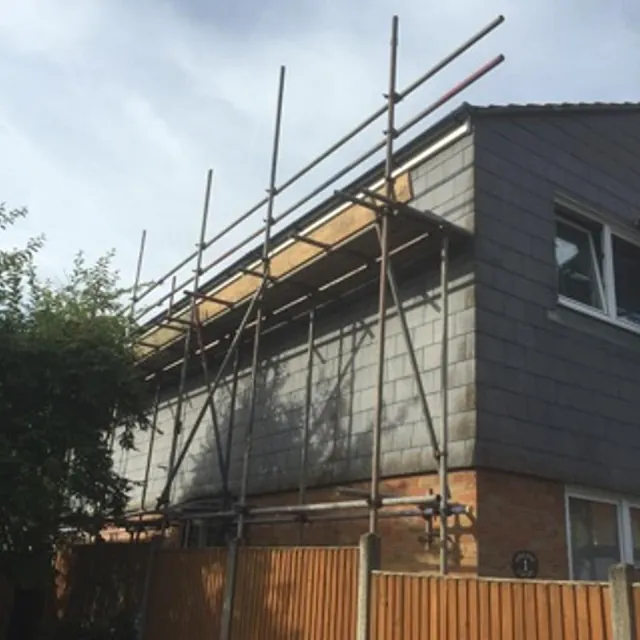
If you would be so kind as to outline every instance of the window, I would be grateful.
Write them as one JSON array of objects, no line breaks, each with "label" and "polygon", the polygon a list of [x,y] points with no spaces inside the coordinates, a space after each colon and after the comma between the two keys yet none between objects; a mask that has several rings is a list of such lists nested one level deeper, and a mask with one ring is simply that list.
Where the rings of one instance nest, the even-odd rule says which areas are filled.
[{"label": "window", "polygon": [[567,492],[567,513],[569,561],[571,569],[571,578],[576,580],[603,581],[608,580],[609,566],[621,562],[629,563],[640,567],[640,504],[634,505],[627,500],[610,497],[594,496],[580,492],[574,494]]},{"label": "window", "polygon": [[194,519],[185,521],[182,532],[182,544],[184,548],[197,548],[218,547],[226,545],[225,530],[223,522],[218,519],[210,518],[212,519]]},{"label": "window", "polygon": [[640,238],[634,243],[605,225],[565,210],[559,210],[556,221],[555,255],[558,274],[558,292],[561,303],[601,316],[620,324],[640,329]]},{"label": "window", "polygon": [[630,517],[631,539],[633,551],[633,562],[636,566],[640,566],[640,508],[631,507],[629,510]]},{"label": "window", "polygon": [[604,310],[604,298],[601,275],[592,232],[587,229],[558,219],[556,237],[556,260],[558,268],[558,283],[560,295],[600,310]]},{"label": "window", "polygon": [[630,321],[640,325],[640,247],[617,237],[613,235],[613,273],[615,284],[616,312],[618,318]]},{"label": "window", "polygon": [[569,497],[569,506],[571,533],[571,544],[573,579],[582,580],[604,581],[608,579],[608,570],[611,565],[620,562],[621,554],[621,548],[619,542],[618,517],[616,504],[592,501],[578,498]]}]

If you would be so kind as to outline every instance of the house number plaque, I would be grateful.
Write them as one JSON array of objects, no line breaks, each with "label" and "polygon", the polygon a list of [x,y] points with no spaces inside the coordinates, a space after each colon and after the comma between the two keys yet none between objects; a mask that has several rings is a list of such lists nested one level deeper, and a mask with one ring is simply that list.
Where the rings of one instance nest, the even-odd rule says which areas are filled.
[{"label": "house number plaque", "polygon": [[515,553],[512,559],[512,571],[515,576],[522,579],[533,579],[537,577],[538,573],[538,560],[536,555],[530,551],[522,550]]}]

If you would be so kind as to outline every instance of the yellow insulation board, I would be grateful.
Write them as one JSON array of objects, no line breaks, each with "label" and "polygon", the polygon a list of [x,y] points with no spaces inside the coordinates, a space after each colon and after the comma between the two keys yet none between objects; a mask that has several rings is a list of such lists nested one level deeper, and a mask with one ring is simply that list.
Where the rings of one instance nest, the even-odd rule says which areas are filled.
[{"label": "yellow insulation board", "polygon": [[[375,213],[366,206],[352,204],[339,212],[308,233],[302,232],[301,235],[328,246],[335,246],[360,233],[375,222]],[[277,247],[272,248],[275,255],[270,260],[271,277],[282,278],[322,254],[325,250],[299,240],[295,240],[279,252]],[[254,293],[261,283],[261,277],[240,272],[240,275],[231,274],[228,283],[222,283],[212,290],[203,292],[232,304],[240,303]],[[176,329],[166,326],[159,326],[149,330],[142,339],[145,344],[136,346],[136,355],[140,358],[144,358],[154,351],[153,346],[160,348],[167,346],[183,333],[183,328]],[[197,304],[200,321],[204,324],[227,311],[227,306],[208,300],[200,299]],[[408,172],[397,177],[395,181],[395,189],[396,201],[407,202],[412,198],[410,177]],[[176,317],[183,321],[189,320],[190,310],[185,308]],[[251,270],[257,273],[262,273],[262,265],[257,265]],[[376,191],[382,194],[384,186]]]}]

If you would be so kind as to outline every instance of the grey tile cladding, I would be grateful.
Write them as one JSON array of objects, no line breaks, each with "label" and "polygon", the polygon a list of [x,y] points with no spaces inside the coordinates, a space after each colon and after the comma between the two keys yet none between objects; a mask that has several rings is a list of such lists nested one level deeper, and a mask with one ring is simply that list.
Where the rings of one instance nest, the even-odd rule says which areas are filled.
[{"label": "grey tile cladding", "polygon": [[[371,436],[376,385],[377,284],[339,309],[318,311],[313,370],[312,417],[308,474],[310,485],[366,479],[370,473]],[[260,383],[250,470],[250,493],[297,488],[300,468],[306,376],[306,326],[262,338],[262,379]],[[384,415],[381,462],[383,474],[401,474],[435,469],[415,381],[397,315],[390,298],[385,351]],[[471,465],[475,424],[474,300],[470,259],[453,262],[449,326],[452,367],[449,376],[451,464],[462,466]],[[431,260],[398,279],[401,296],[436,428],[440,425],[440,296],[438,262]],[[414,206],[432,209],[465,226],[472,226],[473,149],[471,136],[467,136],[412,171]],[[216,490],[220,485],[211,420],[207,415],[176,478],[174,498]],[[149,493],[151,501],[157,496],[166,480],[175,398],[160,410],[159,424],[162,431],[155,439]],[[234,431],[230,477],[232,490],[239,490],[248,408],[249,367],[246,361],[242,367]],[[142,438],[136,451],[122,458],[121,465],[132,479],[143,480],[148,443]],[[187,402],[184,423],[187,431],[203,401],[203,389],[196,383]],[[229,405],[228,383],[215,396],[218,418],[225,436]],[[134,489],[133,504],[140,501],[140,487]]]},{"label": "grey tile cladding", "polygon": [[[559,191],[612,217],[630,221],[640,216],[640,116],[632,112],[559,112],[551,110],[533,114],[501,112],[473,115],[473,132],[411,171],[415,207],[431,209],[475,232],[474,253],[454,263],[449,325],[451,434],[450,467],[478,466],[528,473],[567,482],[640,493],[640,336],[557,307],[554,256],[554,197]],[[351,302],[319,313],[314,357],[309,482],[312,486],[366,478],[369,472],[376,373],[376,286]],[[250,492],[295,489],[299,477],[305,382],[305,327],[265,336],[250,477]],[[391,308],[386,341],[382,474],[421,472],[435,469],[428,438],[397,315]],[[440,422],[440,300],[437,265],[431,262],[400,279],[401,295],[437,430]],[[218,489],[220,484],[210,419],[205,420],[177,477],[175,497]],[[166,478],[174,399],[160,410],[160,427],[152,457],[149,496],[156,497]],[[231,488],[239,487],[248,405],[248,366],[243,363],[231,463]],[[136,451],[115,460],[134,481],[143,479],[148,444],[142,438]],[[187,405],[185,423],[187,430],[204,397],[196,381]],[[223,437],[228,414],[228,384],[215,395]],[[140,498],[136,487],[133,503]]]},{"label": "grey tile cladding", "polygon": [[640,486],[640,336],[556,307],[553,200],[556,193],[563,193],[615,219],[631,221],[640,216],[640,117],[637,113],[599,114],[544,114],[478,117],[474,129],[475,146],[477,419],[476,464],[538,475],[573,483],[638,493]]}]

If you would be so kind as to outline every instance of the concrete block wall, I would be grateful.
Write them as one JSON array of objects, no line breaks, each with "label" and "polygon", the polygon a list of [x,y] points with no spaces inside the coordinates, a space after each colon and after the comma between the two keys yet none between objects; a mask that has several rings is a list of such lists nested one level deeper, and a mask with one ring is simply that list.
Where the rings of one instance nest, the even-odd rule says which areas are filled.
[{"label": "concrete block wall", "polygon": [[474,124],[475,156],[476,258],[478,439],[475,459],[479,465],[526,472],[571,483],[639,493],[638,476],[640,469],[639,388],[640,372],[640,336],[558,306],[554,245],[555,228],[554,199],[560,193],[596,210],[609,219],[627,224],[638,217],[640,198],[640,114],[550,114],[539,115],[479,116]]},{"label": "concrete block wall", "polygon": [[[370,455],[376,383],[377,285],[338,309],[324,309],[317,314],[313,372],[312,422],[310,431],[308,477],[311,486],[366,478],[370,472]],[[292,489],[298,484],[303,430],[306,375],[306,327],[267,335],[262,342],[260,375],[249,483],[251,493]],[[385,351],[384,425],[382,439],[382,470],[385,475],[406,474],[435,468],[415,383],[397,315],[390,302]],[[449,326],[451,367],[449,376],[450,434],[450,464],[465,467],[472,462],[475,421],[475,327],[474,290],[470,259],[464,257],[452,265]],[[439,429],[440,407],[440,300],[438,263],[418,265],[410,277],[399,279],[399,287],[434,421]],[[431,209],[470,229],[473,225],[473,144],[468,135],[412,171],[414,206]],[[176,478],[174,499],[219,490],[220,478],[210,417],[208,413]],[[168,398],[160,410],[152,457],[149,498],[152,502],[165,484],[170,447],[175,399]],[[239,491],[249,400],[248,352],[240,371],[230,472],[232,489]],[[120,465],[132,479],[143,479],[148,447],[147,435],[139,439],[138,450],[121,457]],[[185,406],[183,438],[204,401],[204,391],[196,379]],[[218,419],[225,440],[229,413],[229,379],[214,396]],[[133,490],[132,505],[140,501],[140,487]]]}]

